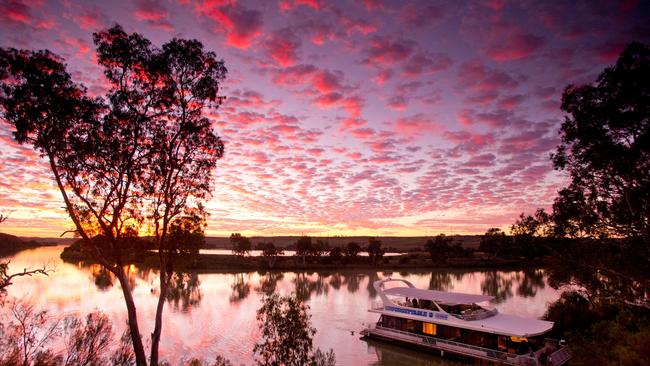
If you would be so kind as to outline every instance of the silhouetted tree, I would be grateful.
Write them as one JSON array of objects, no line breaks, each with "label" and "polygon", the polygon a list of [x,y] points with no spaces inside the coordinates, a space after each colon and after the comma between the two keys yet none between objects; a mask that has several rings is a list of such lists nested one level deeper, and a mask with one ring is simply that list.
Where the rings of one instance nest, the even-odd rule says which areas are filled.
[{"label": "silhouetted tree", "polygon": [[42,359],[43,354],[52,354],[48,347],[50,341],[56,337],[60,329],[59,324],[59,320],[52,317],[45,311],[39,311],[35,309],[33,305],[14,300],[9,305],[9,312],[10,320],[5,324],[0,323],[2,327],[2,337],[0,337],[0,364],[5,365],[18,365],[29,366],[33,364],[36,359]]},{"label": "silhouetted tree", "polygon": [[262,251],[262,255],[266,260],[269,268],[273,268],[277,260],[278,256],[284,255],[284,251],[280,248],[276,248],[272,242],[265,243],[261,243],[257,245],[257,249]]},{"label": "silhouetted tree", "polygon": [[512,235],[512,246],[510,255],[514,255],[523,256],[529,258],[535,258],[545,254],[545,247],[548,247],[546,237],[554,235],[554,230],[551,221],[551,216],[546,213],[544,209],[537,209],[534,215],[527,215],[521,213],[519,219],[511,226],[510,231]]},{"label": "silhouetted tree", "polygon": [[106,364],[104,357],[107,354],[112,343],[112,328],[110,319],[103,313],[96,311],[86,316],[85,324],[81,319],[71,317],[64,320],[63,330],[65,338],[65,349],[63,361],[63,365],[77,365],[81,366]]},{"label": "silhouetted tree", "polygon": [[368,245],[367,250],[370,260],[372,263],[376,263],[382,258],[385,253],[385,251],[382,247],[382,243],[379,239],[370,237],[368,240]]},{"label": "silhouetted tree", "polygon": [[508,250],[511,250],[511,238],[507,236],[504,232],[497,228],[490,228],[483,236],[480,241],[479,250],[485,253],[495,256],[509,256]]},{"label": "silhouetted tree", "polygon": [[257,364],[265,366],[300,366],[307,365],[330,366],[335,364],[334,354],[331,350],[325,354],[319,350],[313,351],[313,337],[316,331],[311,325],[308,311],[309,307],[296,297],[281,297],[274,294],[263,299],[263,305],[257,312],[257,319],[262,333],[260,342],[255,345],[253,350],[255,354]]},{"label": "silhouetted tree", "polygon": [[46,158],[74,226],[74,233],[81,237],[87,250],[119,280],[124,297],[137,365],[147,365],[147,360],[139,329],[136,310],[124,264],[124,258],[141,228],[150,227],[160,260],[159,295],[151,341],[150,363],[157,366],[164,300],[174,268],[173,262],[176,250],[169,240],[170,227],[183,216],[204,217],[203,207],[199,204],[211,194],[212,173],[223,154],[223,144],[213,131],[209,120],[201,115],[205,109],[218,107],[223,99],[218,95],[219,87],[226,74],[224,64],[211,52],[206,52],[197,40],[174,39],[157,48],[139,33],[127,34],[119,25],[93,35],[97,51],[97,60],[112,87],[104,98],[89,98],[84,87],[72,81],[61,59],[47,51],[0,50],[0,65],[2,117],[14,127],[14,136],[18,142],[30,144]]},{"label": "silhouetted tree", "polygon": [[316,257],[320,257],[325,253],[327,252],[329,248],[329,244],[325,241],[318,239],[312,246],[310,251],[310,255]]},{"label": "silhouetted tree", "polygon": [[355,242],[350,242],[346,245],[345,250],[345,255],[349,257],[356,257],[361,250],[361,249],[360,245]]},{"label": "silhouetted tree", "polygon": [[296,249],[296,255],[302,257],[303,265],[305,264],[306,260],[306,256],[310,255],[313,250],[313,246],[311,237],[303,235],[297,240],[295,245]]},{"label": "silhouetted tree", "polygon": [[329,256],[332,261],[336,261],[337,262],[341,260],[342,256],[343,255],[342,250],[340,247],[336,246],[331,249],[329,253]]},{"label": "silhouetted tree", "polygon": [[559,234],[575,236],[581,234],[597,237],[620,237],[635,238],[644,243],[643,255],[647,255],[650,241],[650,122],[650,50],[646,45],[631,42],[619,57],[615,65],[604,70],[593,85],[567,86],[562,97],[562,110],[568,114],[561,128],[562,143],[552,157],[555,168],[568,172],[571,178],[571,184],[561,192],[553,207],[554,219]]},{"label": "silhouetted tree", "polygon": [[252,245],[250,239],[241,235],[240,233],[234,233],[230,235],[230,240],[233,254],[240,256],[244,256],[248,254],[252,248]]},{"label": "silhouetted tree", "polygon": [[430,256],[434,263],[444,263],[450,255],[452,251],[451,245],[453,241],[453,239],[445,236],[444,234],[439,234],[441,235],[436,236],[434,240],[430,239],[425,243],[425,249],[429,252]]}]

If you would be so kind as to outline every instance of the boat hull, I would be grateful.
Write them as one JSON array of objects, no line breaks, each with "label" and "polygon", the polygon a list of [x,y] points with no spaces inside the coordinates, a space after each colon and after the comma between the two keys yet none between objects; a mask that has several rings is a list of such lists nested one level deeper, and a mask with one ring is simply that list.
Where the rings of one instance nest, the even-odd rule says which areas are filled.
[{"label": "boat hull", "polygon": [[385,341],[435,353],[440,355],[451,354],[464,357],[490,361],[497,364],[510,365],[523,365],[538,366],[537,361],[526,356],[520,356],[512,355],[502,352],[473,346],[451,341],[405,332],[388,329],[382,329],[379,327],[365,329],[360,333],[365,337]]}]

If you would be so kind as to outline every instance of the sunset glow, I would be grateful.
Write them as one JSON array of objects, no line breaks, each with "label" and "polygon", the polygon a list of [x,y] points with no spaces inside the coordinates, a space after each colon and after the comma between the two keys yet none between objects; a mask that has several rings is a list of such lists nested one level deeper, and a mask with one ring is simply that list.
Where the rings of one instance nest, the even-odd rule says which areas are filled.
[{"label": "sunset glow", "polygon": [[[92,33],[119,22],[127,32],[139,32],[159,45],[172,38],[196,38],[225,61],[229,73],[221,93],[228,98],[220,109],[207,112],[227,149],[216,170],[214,197],[206,204],[210,213],[206,235],[221,236],[240,231],[244,235],[356,235],[411,236],[446,234],[481,234],[491,227],[507,228],[521,212],[531,212],[540,207],[548,208],[567,179],[553,170],[549,156],[559,143],[558,129],[563,120],[559,101],[566,85],[590,83],[631,41],[650,42],[649,2],[611,1],[602,3],[481,1],[473,2],[409,2],[370,0],[355,2],[288,0],[256,2],[231,0],[99,1],[88,2],[11,0],[0,3],[0,47],[49,49],[64,58],[74,79],[95,95],[103,95],[108,85],[95,61]],[[1,231],[22,236],[55,237],[72,228],[46,162],[30,147],[16,144],[7,122],[0,123],[0,212],[10,216]]]}]

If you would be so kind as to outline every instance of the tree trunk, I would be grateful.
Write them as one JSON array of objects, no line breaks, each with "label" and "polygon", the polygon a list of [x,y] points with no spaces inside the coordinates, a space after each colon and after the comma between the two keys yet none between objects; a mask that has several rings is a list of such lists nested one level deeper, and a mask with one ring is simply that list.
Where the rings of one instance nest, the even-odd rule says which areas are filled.
[{"label": "tree trunk", "polygon": [[150,366],[157,366],[158,362],[159,344],[161,336],[162,326],[162,317],[169,281],[168,274],[166,273],[166,269],[161,266],[160,273],[160,292],[156,310],[155,323],[154,331],[152,332],[151,337],[152,345],[151,343],[150,362]]},{"label": "tree trunk", "polygon": [[120,283],[127,308],[129,328],[133,345],[137,366],[147,366],[147,361],[139,329],[135,304],[131,292],[130,286],[128,282],[128,279],[122,268],[120,268],[114,272]]}]

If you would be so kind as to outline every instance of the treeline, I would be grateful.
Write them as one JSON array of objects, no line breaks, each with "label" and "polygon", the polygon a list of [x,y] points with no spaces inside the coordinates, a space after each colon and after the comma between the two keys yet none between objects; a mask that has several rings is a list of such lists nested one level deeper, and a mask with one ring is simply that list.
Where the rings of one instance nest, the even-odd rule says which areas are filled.
[{"label": "treeline", "polygon": [[[345,247],[335,246],[330,246],[327,241],[320,239],[313,239],[309,236],[301,236],[296,241],[289,249],[295,250],[295,256],[300,258],[303,265],[311,262],[320,261],[321,258],[326,259],[325,263],[338,263],[344,258],[357,258],[361,252],[367,252],[370,263],[378,263],[384,256],[387,251],[382,245],[381,240],[371,237],[365,246],[353,241],[349,242]],[[239,233],[234,233],[230,235],[231,249],[233,254],[239,256],[247,256],[253,248],[251,240]],[[275,246],[273,242],[259,242],[253,249],[262,251],[262,256],[270,260],[274,260],[279,256],[284,255],[284,250]]]}]

